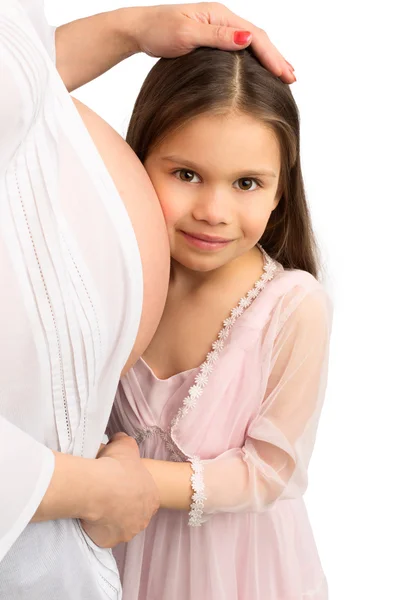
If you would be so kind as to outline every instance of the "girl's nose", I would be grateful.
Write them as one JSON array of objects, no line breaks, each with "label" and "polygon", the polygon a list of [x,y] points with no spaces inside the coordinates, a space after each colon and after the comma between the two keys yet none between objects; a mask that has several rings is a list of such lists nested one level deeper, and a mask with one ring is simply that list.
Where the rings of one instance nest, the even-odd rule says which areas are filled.
[{"label": "girl's nose", "polygon": [[232,219],[232,210],[226,194],[221,190],[214,190],[208,189],[199,194],[194,205],[192,212],[194,218],[198,221],[203,221],[213,226],[230,223]]}]

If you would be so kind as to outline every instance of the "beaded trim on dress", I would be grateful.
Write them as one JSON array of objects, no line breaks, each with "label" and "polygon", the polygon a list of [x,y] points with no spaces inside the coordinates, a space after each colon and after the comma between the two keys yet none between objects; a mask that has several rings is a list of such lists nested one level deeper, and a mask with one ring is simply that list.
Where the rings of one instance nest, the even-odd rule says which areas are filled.
[{"label": "beaded trim on dress", "polygon": [[192,467],[193,473],[191,476],[191,483],[193,494],[191,498],[191,502],[189,514],[189,526],[200,526],[202,523],[202,518],[205,500],[207,499],[205,493],[205,488],[203,475],[204,467],[199,457],[194,457],[189,460]]},{"label": "beaded trim on dress", "polygon": [[[224,320],[223,325],[206,358],[200,367],[194,385],[190,387],[189,391],[176,415],[171,423],[171,438],[178,448],[180,448],[174,438],[174,431],[179,423],[197,404],[198,399],[202,396],[211,374],[233,326],[236,321],[251,304],[264,288],[267,282],[273,279],[278,268],[278,264],[259,246],[264,259],[263,274],[245,296],[241,298],[237,305],[232,309],[228,318]],[[199,457],[195,456],[187,457],[192,464],[193,474],[191,478],[193,492],[189,515],[189,526],[201,526],[204,503],[206,499],[202,472],[203,468]]]}]

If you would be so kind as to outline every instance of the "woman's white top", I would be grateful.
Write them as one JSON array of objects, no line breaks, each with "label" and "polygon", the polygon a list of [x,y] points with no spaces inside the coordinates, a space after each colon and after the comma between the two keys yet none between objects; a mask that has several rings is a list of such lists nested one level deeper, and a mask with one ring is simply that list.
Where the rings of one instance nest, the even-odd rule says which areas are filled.
[{"label": "woman's white top", "polygon": [[128,215],[115,187],[55,68],[54,61],[54,32],[45,22],[41,0],[0,0],[0,485],[0,599],[5,600],[95,600],[103,598],[120,599],[119,577],[111,553],[96,547],[83,532],[76,521],[66,520],[29,524],[50,482],[54,466],[52,449],[87,457],[95,457],[103,437],[121,371],[134,343],[142,309],[142,275],[140,255]]}]

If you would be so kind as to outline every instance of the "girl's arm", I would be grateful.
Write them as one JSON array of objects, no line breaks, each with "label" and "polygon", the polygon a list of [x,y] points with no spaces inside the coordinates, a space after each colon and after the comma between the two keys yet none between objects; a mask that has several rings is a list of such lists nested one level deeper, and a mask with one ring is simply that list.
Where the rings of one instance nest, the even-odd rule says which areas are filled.
[{"label": "girl's arm", "polygon": [[[211,460],[193,461],[193,467],[187,463],[172,463],[142,459],[152,475],[160,491],[161,505],[166,508],[191,510],[189,524],[198,525],[205,521],[208,515],[220,512],[260,512],[266,510],[278,499],[299,497],[305,492],[307,485],[307,470],[313,447],[326,384],[330,322],[330,308],[324,292],[319,289],[304,298],[280,328],[274,343],[271,360],[273,367],[268,379],[267,391],[259,413],[249,427],[248,436],[242,448],[234,448]],[[193,469],[198,473],[193,476]]]},{"label": "girl's arm", "polygon": [[[264,31],[237,16],[222,5],[207,3],[125,8],[96,15],[63,25],[56,30],[56,58],[57,68],[68,90],[71,91],[94,79],[124,59],[138,52],[142,51],[154,57],[171,57],[183,55],[200,46],[217,47],[224,50],[236,50],[246,47],[251,42],[258,57],[265,67],[288,83],[295,81],[292,68],[273,45]],[[240,40],[235,36],[236,31],[249,31],[252,35]]]},{"label": "girl's arm", "polygon": [[190,463],[180,463],[148,459],[142,459],[142,462],[150,473],[157,486],[160,497],[160,508],[180,510],[189,510],[193,493],[191,482],[191,477],[193,472]]}]

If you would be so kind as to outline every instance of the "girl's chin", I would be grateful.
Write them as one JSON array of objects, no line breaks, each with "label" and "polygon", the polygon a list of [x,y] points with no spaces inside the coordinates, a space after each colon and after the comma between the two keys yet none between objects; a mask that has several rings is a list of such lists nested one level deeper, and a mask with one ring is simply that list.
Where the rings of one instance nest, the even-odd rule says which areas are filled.
[{"label": "girl's chin", "polygon": [[220,254],[219,256],[201,255],[193,256],[186,252],[173,252],[172,250],[171,257],[174,262],[189,270],[201,273],[211,272],[219,268],[231,261],[224,259]]}]

